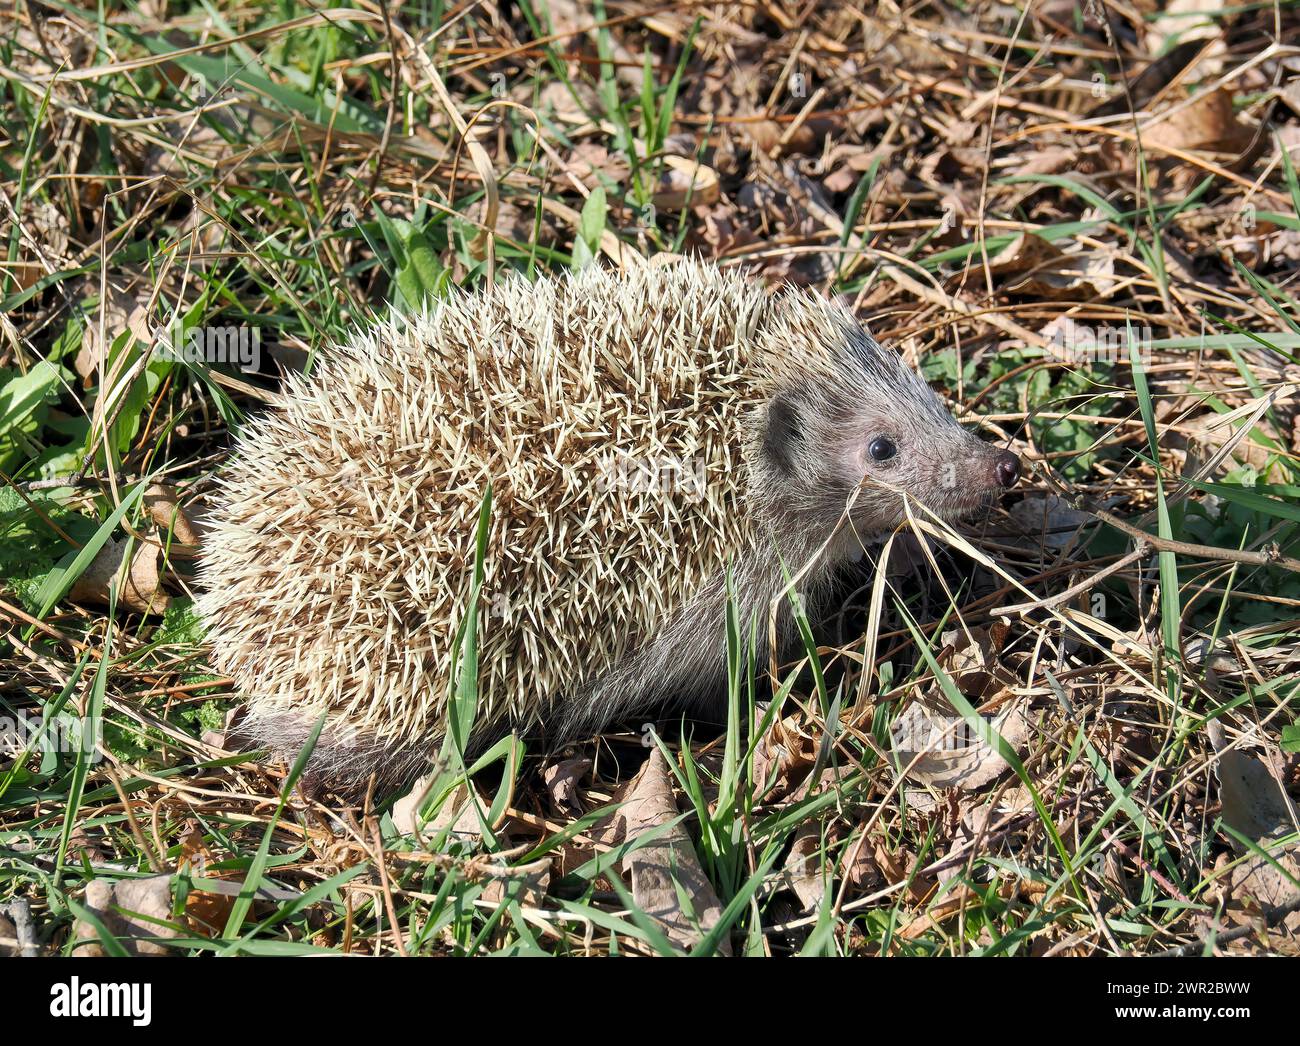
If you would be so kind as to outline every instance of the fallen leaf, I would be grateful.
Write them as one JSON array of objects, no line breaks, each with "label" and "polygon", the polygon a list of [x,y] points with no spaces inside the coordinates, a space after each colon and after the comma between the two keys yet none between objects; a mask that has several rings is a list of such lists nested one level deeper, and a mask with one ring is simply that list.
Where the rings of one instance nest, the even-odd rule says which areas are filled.
[{"label": "fallen leaf", "polygon": [[66,213],[53,203],[30,196],[21,207],[19,253],[4,269],[5,275],[23,289],[29,288],[41,278],[62,268],[69,241],[69,223]]},{"label": "fallen leaf", "polygon": [[628,177],[630,170],[627,160],[620,154],[612,153],[604,146],[596,142],[585,141],[578,144],[566,157],[569,173],[580,180],[587,188],[594,189],[604,184],[602,177],[620,183]]},{"label": "fallen leaf", "polygon": [[1216,452],[1232,439],[1235,443],[1227,453],[1227,464],[1221,464],[1217,467],[1225,470],[1232,467],[1231,463],[1253,466],[1263,478],[1277,460],[1275,451],[1249,438],[1238,438],[1238,426],[1221,423],[1221,415],[1189,417],[1180,428],[1187,441],[1187,455],[1182,474],[1194,477],[1198,468],[1214,457]]},{"label": "fallen leaf", "polygon": [[1239,120],[1234,109],[1231,91],[1226,88],[1201,91],[1185,109],[1182,102],[1176,103],[1173,112],[1166,118],[1158,116],[1141,128],[1141,137],[1145,143],[1181,150],[1197,150],[1239,154],[1249,145],[1254,133]]},{"label": "fallen leaf", "polygon": [[873,855],[875,864],[886,882],[892,885],[907,882],[906,893],[913,902],[919,904],[924,903],[937,887],[938,881],[933,877],[913,873],[916,867],[916,858],[910,855],[906,860],[890,852],[883,840],[876,842]]},{"label": "fallen leaf", "polygon": [[[208,937],[218,936],[223,930],[235,902],[235,897],[199,888],[189,890],[185,900],[185,915],[188,926],[195,932]],[[187,873],[195,877],[204,878],[208,876],[208,867],[216,862],[195,822],[191,821],[186,824],[181,840],[181,851],[177,864],[178,873]]]},{"label": "fallen leaf", "polygon": [[161,614],[170,606],[170,598],[161,587],[160,565],[162,554],[162,547],[153,540],[135,541],[130,563],[124,562],[128,541],[110,538],[69,590],[68,597],[72,601],[109,605],[110,585],[116,584],[118,604],[139,613]]},{"label": "fallen leaf", "polygon": [[[1239,748],[1229,747],[1221,723],[1210,721],[1208,732],[1216,754],[1215,773],[1220,783],[1221,815],[1225,823],[1247,838],[1259,840],[1278,833],[1298,830],[1295,809],[1281,785],[1262,761]],[[1234,839],[1233,846],[1241,851],[1242,845]]]},{"label": "fallen leaf", "polygon": [[1003,664],[1004,648],[1010,626],[1004,621],[997,621],[987,626],[968,629],[952,629],[944,632],[941,637],[942,644],[937,660],[963,694],[975,704],[994,698],[1009,688],[1020,684],[1017,675]]},{"label": "fallen leaf", "polygon": [[1014,162],[1007,169],[1009,174],[1021,176],[1035,174],[1057,174],[1074,168],[1078,161],[1079,151],[1078,146],[1053,145],[1032,151],[1027,154],[1014,158]]},{"label": "fallen leaf", "polygon": [[[1220,722],[1210,722],[1208,732],[1216,755],[1215,772],[1220,784],[1221,816],[1224,823],[1255,843],[1262,853],[1244,846],[1239,839],[1231,838],[1232,848],[1247,855],[1228,868],[1215,891],[1223,901],[1225,915],[1239,923],[1260,919],[1260,936],[1268,949],[1268,926],[1261,918],[1268,910],[1292,905],[1300,899],[1300,844],[1285,840],[1297,832],[1297,813],[1285,790],[1263,762],[1240,749],[1230,748]],[[1271,931],[1293,941],[1300,932],[1300,912],[1290,912]]]},{"label": "fallen leaf", "polygon": [[[113,882],[103,879],[94,879],[87,884],[83,904],[130,954],[138,956],[173,955],[171,948],[151,938],[171,938],[180,936],[182,931],[172,917],[171,875],[164,874],[138,879],[126,879]],[[99,933],[89,921],[79,919],[74,922],[72,934],[77,943],[73,953],[80,956],[102,956],[108,954],[100,942]]]},{"label": "fallen leaf", "polygon": [[589,114],[601,110],[595,91],[587,85],[581,82],[570,81],[571,87],[560,80],[553,80],[541,91],[538,108],[544,112],[548,111],[560,122],[571,125],[581,125],[590,123],[592,118]]},{"label": "fallen leaf", "polygon": [[1113,258],[1093,252],[1066,253],[1050,241],[1031,233],[1021,233],[989,260],[992,275],[1008,277],[1001,286],[1008,293],[1051,300],[1083,298],[1089,300],[1104,296],[1113,284]]},{"label": "fallen leaf", "polygon": [[[548,892],[551,881],[551,859],[547,856],[528,865],[487,871],[490,878],[483,891],[482,898],[492,903],[499,904],[512,894],[518,903],[530,907],[538,907]],[[511,889],[513,884],[521,884],[517,893]]]},{"label": "fallen leaf", "polygon": [[821,903],[825,894],[825,880],[822,874],[822,863],[815,858],[821,849],[821,833],[819,824],[814,821],[805,821],[797,828],[790,851],[783,865],[782,875],[786,886],[796,894],[804,912],[811,911]]},{"label": "fallen leaf", "polygon": [[[395,828],[401,835],[434,836],[450,826],[452,837],[467,840],[478,840],[481,835],[481,823],[474,803],[468,802],[469,795],[463,783],[455,788],[429,820],[420,822],[419,811],[435,778],[431,775],[419,779],[408,793],[393,805],[391,816]],[[481,797],[476,797],[485,812],[489,804],[483,803]]]},{"label": "fallen leaf", "polygon": [[720,185],[717,172],[693,159],[667,154],[663,157],[664,170],[652,199],[655,206],[671,211],[679,211],[688,205],[710,206],[720,199]]},{"label": "fallen leaf", "polygon": [[152,519],[163,535],[170,533],[176,541],[189,545],[199,545],[200,535],[180,506],[177,494],[173,488],[164,484],[154,483],[143,493],[143,502]]},{"label": "fallen leaf", "polygon": [[1035,546],[1040,542],[1047,548],[1061,549],[1069,547],[1079,539],[1081,527],[1092,518],[1089,514],[1075,509],[1057,495],[1030,495],[1009,508],[1009,516],[1022,527]]},{"label": "fallen leaf", "polygon": [[92,862],[103,862],[109,859],[97,842],[90,837],[83,824],[79,824],[74,827],[69,839],[67,848],[65,852],[68,859],[77,862],[84,860]]},{"label": "fallen leaf", "polygon": [[858,893],[879,889],[884,883],[884,877],[875,857],[874,848],[866,844],[859,845],[856,841],[849,846],[845,858],[846,862],[843,869],[843,876],[851,892]]},{"label": "fallen leaf", "polygon": [[774,721],[771,727],[760,739],[755,749],[754,760],[755,795],[775,799],[785,795],[808,774],[815,762],[817,742],[801,731],[794,716]]},{"label": "fallen leaf", "polygon": [[734,203],[728,199],[723,199],[712,207],[692,209],[702,226],[699,232],[701,239],[712,248],[714,256],[719,257],[736,251],[740,248],[757,242],[758,238],[748,224],[741,220]]},{"label": "fallen leaf", "polygon": [[591,20],[584,10],[575,0],[549,0],[544,8],[549,22],[551,45],[559,52],[565,52],[575,48],[580,32],[591,27]]},{"label": "fallen leaf", "polygon": [[[137,341],[147,343],[150,337],[149,320],[147,306],[149,294],[141,290],[142,297],[134,296],[111,281],[106,284],[104,296],[99,305],[88,308],[86,325],[83,331],[81,344],[74,361],[74,368],[80,377],[87,379],[96,373],[114,343],[125,331],[130,330]],[[83,291],[98,296],[100,289],[97,282],[87,279],[83,285]]]},{"label": "fallen leaf", "polygon": [[759,151],[771,155],[780,143],[780,154],[810,154],[825,140],[826,132],[820,122],[809,120],[790,131],[790,124],[774,120],[760,120],[743,123],[741,127]]},{"label": "fallen leaf", "polygon": [[[906,776],[935,788],[981,789],[1003,775],[1010,767],[988,739],[998,733],[1013,750],[1023,748],[1029,736],[1028,699],[1014,699],[995,717],[982,716],[984,725],[975,728],[953,708],[937,686],[914,700],[890,726],[895,760]],[[1017,676],[1001,663],[1001,647],[1006,635],[1006,626],[999,624],[986,629],[956,630],[943,634],[944,645],[937,660],[960,692],[975,706],[1002,695],[1019,682]]]},{"label": "fallen leaf", "polygon": [[201,741],[212,748],[224,751],[231,751],[231,737],[232,727],[237,719],[244,714],[244,706],[237,706],[228,710],[225,715],[221,729],[204,730],[201,735]]},{"label": "fallen leaf", "polygon": [[543,778],[553,802],[560,809],[568,808],[577,811],[581,811],[581,804],[578,798],[578,783],[592,767],[592,760],[588,758],[575,758],[559,762],[544,769]]},{"label": "fallen leaf", "polygon": [[67,69],[80,67],[86,53],[87,38],[80,24],[70,19],[52,17],[42,19],[39,31],[15,17],[6,28],[6,35],[12,44],[12,67],[34,78],[53,72],[60,67]]},{"label": "fallen leaf", "polygon": [[[659,924],[670,941],[686,949],[694,947],[721,917],[721,904],[702,869],[686,830],[678,823],[651,842],[629,853],[622,863],[622,870],[630,879],[633,899],[639,908]],[[632,784],[616,817],[623,825],[623,837],[630,841],[679,818],[672,788],[672,778],[661,751],[656,746]],[[693,914],[684,911],[678,898],[679,888],[687,897]],[[730,944],[724,937],[717,946],[720,953],[730,955]]]}]

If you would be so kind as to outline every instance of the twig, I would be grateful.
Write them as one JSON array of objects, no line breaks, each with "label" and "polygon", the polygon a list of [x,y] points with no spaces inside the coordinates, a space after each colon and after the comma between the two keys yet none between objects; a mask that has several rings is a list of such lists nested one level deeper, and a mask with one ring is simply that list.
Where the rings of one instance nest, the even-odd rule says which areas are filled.
[{"label": "twig", "polygon": [[1100,509],[1092,509],[1080,504],[1074,506],[1077,510],[1086,512],[1157,551],[1175,553],[1209,559],[1263,566],[1276,565],[1300,574],[1300,560],[1282,555],[1275,542],[1265,550],[1257,552],[1223,548],[1157,537]]},{"label": "twig", "polygon": [[[1212,944],[1216,947],[1221,944],[1230,943],[1255,934],[1260,927],[1253,924],[1246,924],[1220,934],[1208,934],[1189,944],[1178,946],[1156,954],[1156,957],[1184,957],[1203,953],[1207,946]],[[1262,912],[1265,928],[1272,928],[1288,915],[1300,910],[1300,896],[1284,905],[1272,907],[1265,907]]]}]

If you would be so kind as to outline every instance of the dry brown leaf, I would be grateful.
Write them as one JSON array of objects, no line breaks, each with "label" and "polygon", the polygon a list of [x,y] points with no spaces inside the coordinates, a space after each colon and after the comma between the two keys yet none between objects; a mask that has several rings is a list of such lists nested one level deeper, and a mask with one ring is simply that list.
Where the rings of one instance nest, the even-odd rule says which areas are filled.
[{"label": "dry brown leaf", "polygon": [[[991,784],[1008,771],[1009,766],[991,745],[981,739],[961,734],[966,728],[965,721],[954,719],[952,713],[940,716],[921,702],[914,702],[895,723],[894,756],[905,770],[907,777],[940,790],[950,787],[974,791]],[[1028,724],[1021,705],[1015,704],[1002,712],[988,724],[1013,747],[1020,748],[1028,736]],[[926,738],[926,743],[906,741],[907,737]]]},{"label": "dry brown leaf", "polygon": [[550,32],[553,39],[551,46],[560,52],[570,51],[577,45],[580,32],[592,25],[592,18],[576,0],[547,0],[545,8],[549,21]]},{"label": "dry brown leaf", "polygon": [[857,771],[857,767],[851,764],[824,767],[815,780],[810,776],[805,776],[801,783],[788,795],[791,802],[799,802],[811,795],[820,794],[834,789],[844,781],[852,777]]},{"label": "dry brown leaf", "polygon": [[96,841],[92,839],[83,824],[78,824],[73,829],[69,837],[66,853],[68,859],[79,863],[84,859],[94,863],[103,862],[109,859]]},{"label": "dry brown leaf", "polygon": [[[1258,842],[1268,856],[1252,853],[1229,871],[1225,881],[1225,895],[1230,906],[1245,909],[1249,907],[1249,899],[1264,907],[1282,907],[1300,900],[1300,850],[1293,842],[1280,849],[1273,840],[1263,839]],[[1285,921],[1292,930],[1300,929],[1300,913],[1292,913]]]},{"label": "dry brown leaf", "polygon": [[[1265,915],[1267,909],[1288,906],[1300,899],[1300,843],[1280,841],[1297,831],[1297,813],[1284,788],[1261,760],[1236,748],[1230,748],[1220,722],[1212,720],[1207,731],[1217,756],[1215,772],[1220,784],[1221,816],[1224,823],[1258,845],[1263,854],[1251,850],[1233,836],[1232,847],[1248,855],[1228,868],[1217,891],[1224,903],[1225,915],[1239,923]],[[1292,912],[1272,931],[1285,937],[1300,933],[1300,912]],[[1268,929],[1261,919],[1261,934]]]},{"label": "dry brown leaf", "polygon": [[923,904],[938,886],[937,879],[932,876],[912,874],[916,866],[916,858],[910,855],[905,859],[892,853],[883,841],[876,841],[873,851],[874,862],[886,882],[892,885],[907,882],[906,892],[911,901],[918,904]]},{"label": "dry brown leaf", "polygon": [[904,940],[915,940],[936,927],[945,920],[958,913],[973,901],[978,904],[977,895],[965,883],[957,885],[942,901],[935,904],[931,909],[905,925],[897,933]]},{"label": "dry brown leaf", "polygon": [[741,127],[751,140],[755,148],[768,155],[781,143],[781,154],[807,154],[813,152],[825,140],[825,129],[816,121],[807,121],[791,130],[789,124],[773,120],[761,120],[743,123]]},{"label": "dry brown leaf", "polygon": [[1007,168],[1008,174],[1021,176],[1035,174],[1056,174],[1075,168],[1078,162],[1079,151],[1078,146],[1053,145],[1032,151],[1027,154],[1014,158],[1014,162]]},{"label": "dry brown leaf", "polygon": [[962,809],[959,825],[960,831],[955,833],[940,863],[944,863],[960,855],[962,861],[940,869],[936,874],[939,882],[944,885],[950,880],[965,873],[972,856],[977,856],[981,850],[972,850],[968,844],[982,841],[987,835],[990,823],[999,819],[993,804],[985,803],[978,806]]},{"label": "dry brown leaf", "polygon": [[[1220,784],[1221,815],[1224,822],[1249,839],[1260,840],[1272,835],[1297,830],[1295,810],[1283,788],[1263,762],[1239,748],[1229,748],[1221,725],[1216,721],[1211,721],[1208,732],[1217,756],[1215,772]],[[1244,849],[1240,843],[1233,839],[1235,849]]]},{"label": "dry brown leaf", "polygon": [[601,111],[594,89],[579,81],[572,81],[572,90],[563,81],[553,80],[541,91],[538,109],[543,112],[551,112],[556,120],[571,125],[582,125],[592,122],[589,113]]},{"label": "dry brown leaf", "polygon": [[[467,801],[469,796],[463,783],[457,786],[429,821],[420,824],[418,814],[434,778],[430,775],[419,779],[408,793],[394,804],[391,814],[394,827],[402,835],[433,836],[450,826],[451,836],[466,840],[478,839],[481,834],[481,824],[475,804]],[[488,806],[480,797],[475,797],[485,812]]]},{"label": "dry brown leaf", "polygon": [[[497,234],[521,243],[528,242],[533,233],[534,215],[509,199],[501,201],[496,217],[495,230]],[[277,360],[282,366],[291,365],[290,369],[303,370],[308,352],[293,347],[294,359]]]},{"label": "dry brown leaf", "polygon": [[1049,300],[1103,297],[1113,282],[1113,260],[1107,256],[1090,253],[1067,254],[1053,243],[1032,233],[1021,233],[990,259],[989,265],[992,275],[1006,277],[1002,285],[1005,292]]},{"label": "dry brown leaf", "polygon": [[20,289],[28,289],[43,277],[62,268],[69,241],[69,225],[67,215],[53,203],[30,197],[21,208],[19,252],[2,270]]},{"label": "dry brown leaf", "polygon": [[1069,547],[1078,540],[1081,526],[1093,517],[1073,508],[1056,494],[1040,495],[1028,495],[1008,510],[1013,520],[1023,528],[1034,548],[1040,543],[1048,548],[1059,549]]},{"label": "dry brown leaf", "polygon": [[734,203],[725,197],[712,207],[693,209],[702,226],[700,233],[701,239],[712,248],[714,256],[722,256],[754,243],[759,239],[749,225],[741,219]]},{"label": "dry brown leaf", "polygon": [[[685,828],[679,823],[627,855],[621,868],[631,881],[632,897],[640,909],[659,923],[669,940],[683,948],[693,948],[721,917],[721,904],[701,867]],[[672,777],[660,749],[655,747],[627,793],[625,802],[616,815],[623,826],[623,838],[629,841],[678,819],[678,812],[672,788]],[[689,900],[694,918],[683,910],[677,896],[679,887]],[[724,937],[718,951],[730,955],[729,942]]]},{"label": "dry brown leaf", "polygon": [[179,504],[178,495],[172,487],[162,484],[154,483],[143,493],[143,502],[152,519],[163,535],[171,533],[174,540],[189,545],[198,545],[200,541],[200,534]]},{"label": "dry brown leaf", "polygon": [[770,798],[777,798],[785,794],[809,773],[816,759],[816,741],[800,731],[795,716],[775,721],[759,741],[754,754],[755,795],[762,795],[771,787]]},{"label": "dry brown leaf", "polygon": [[216,749],[227,751],[231,750],[231,740],[232,726],[245,712],[245,706],[237,705],[226,712],[221,729],[204,730],[201,735],[201,740],[204,744]]},{"label": "dry brown leaf", "polygon": [[482,899],[498,905],[514,892],[510,887],[515,883],[523,882],[522,888],[516,896],[517,902],[528,907],[538,907],[548,892],[552,877],[552,861],[550,857],[545,857],[528,865],[499,870],[488,869],[487,874],[491,877],[483,890]]},{"label": "dry brown leaf", "polygon": [[110,538],[70,589],[67,597],[72,601],[109,605],[110,584],[116,584],[118,604],[136,612],[161,614],[170,606],[170,598],[161,586],[160,566],[163,548],[153,540],[135,542],[129,566],[124,560],[128,541]]},{"label": "dry brown leaf", "polygon": [[941,637],[943,645],[937,658],[938,663],[947,673],[965,696],[973,702],[978,703],[999,696],[1008,688],[1019,684],[1019,677],[1003,664],[1003,650],[1009,631],[1009,625],[1004,621],[997,621],[987,626],[968,629],[952,629],[944,632]]},{"label": "dry brown leaf", "polygon": [[1231,92],[1226,88],[1202,91],[1186,108],[1178,108],[1166,118],[1157,117],[1141,129],[1142,140],[1147,143],[1173,149],[1210,151],[1237,154],[1244,150],[1253,138],[1253,131],[1239,120],[1234,109]]},{"label": "dry brown leaf", "polygon": [[854,842],[849,845],[846,855],[843,870],[843,877],[852,893],[859,893],[876,890],[883,886],[885,882],[881,869],[876,861],[874,848],[867,843]]},{"label": "dry brown leaf", "polygon": [[575,758],[562,761],[545,768],[542,775],[553,803],[560,809],[568,808],[577,811],[582,809],[581,803],[578,797],[578,784],[593,765],[591,758]]},{"label": "dry brown leaf", "polygon": [[678,211],[689,205],[710,206],[720,199],[720,186],[718,174],[711,168],[692,159],[673,155],[663,156],[665,168],[653,198],[654,206],[671,211]]},{"label": "dry brown leaf", "polygon": [[[1184,475],[1194,477],[1198,468],[1213,457],[1216,451],[1237,435],[1237,427],[1230,424],[1223,424],[1219,415],[1190,417],[1180,426],[1187,441],[1187,456],[1183,471]],[[1253,466],[1262,476],[1266,476],[1271,467],[1278,463],[1275,451],[1249,438],[1237,439],[1227,456],[1229,462]]]},{"label": "dry brown leaf", "polygon": [[[891,726],[895,758],[908,777],[935,788],[981,789],[1003,775],[1010,767],[988,740],[993,734],[972,728],[951,706],[938,686],[910,704]],[[1018,683],[1017,675],[1000,663],[1000,650],[1007,628],[1000,623],[989,628],[944,633],[944,646],[937,660],[962,694],[975,706],[1002,695]],[[987,729],[1000,735],[1012,749],[1022,749],[1029,737],[1028,699],[1013,700],[994,717],[983,716]]]},{"label": "dry brown leaf", "polygon": [[[187,894],[185,902],[185,915],[187,924],[193,932],[212,938],[223,931],[236,899],[231,895],[195,888]],[[181,838],[181,853],[177,864],[178,873],[188,873],[196,877],[206,877],[208,868],[215,860],[195,822],[189,822]]]},{"label": "dry brown leaf", "polygon": [[[1225,853],[1216,864],[1217,884],[1209,893],[1222,906],[1223,920],[1231,926],[1252,924],[1257,928],[1254,937],[1240,940],[1227,949],[1231,952],[1274,954],[1285,951],[1292,954],[1300,948],[1300,911],[1292,911],[1280,918],[1275,913],[1270,927],[1270,910],[1289,907],[1300,900],[1300,848],[1294,843],[1280,844],[1275,837],[1256,840],[1264,854],[1252,852],[1234,862]],[[1214,919],[1206,919],[1205,926],[1206,933],[1215,933],[1221,929]]]},{"label": "dry brown leaf", "polygon": [[822,865],[817,856],[821,849],[821,833],[818,823],[810,821],[801,824],[796,831],[792,845],[784,863],[782,875],[785,885],[797,895],[804,912],[811,911],[821,903],[825,894],[825,882],[821,873]]},{"label": "dry brown leaf", "polygon": [[580,180],[587,188],[592,189],[604,184],[606,178],[620,183],[628,177],[630,169],[626,159],[620,153],[611,153],[609,149],[597,142],[585,141],[576,145],[566,158],[569,173]]},{"label": "dry brown leaf", "polygon": [[[142,284],[137,295],[131,294],[109,281],[101,304],[87,309],[87,323],[82,335],[81,345],[74,360],[74,368],[80,377],[87,379],[96,373],[115,341],[123,332],[130,330],[137,341],[147,343],[150,337],[149,318],[147,308],[150,293]],[[98,296],[100,288],[97,283],[88,279],[84,285],[84,292]],[[103,328],[102,341],[100,336],[101,312]]]},{"label": "dry brown leaf", "polygon": [[[172,916],[171,875],[164,874],[138,879],[127,879],[114,882],[97,878],[87,884],[83,904],[130,954],[138,956],[157,956],[174,954],[166,945],[146,938],[172,938],[182,935]],[[73,925],[73,936],[76,941],[88,943],[74,945],[74,954],[80,956],[101,956],[106,954],[96,929],[90,922],[79,919]]]},{"label": "dry brown leaf", "polygon": [[830,172],[823,181],[823,186],[828,192],[839,193],[848,192],[856,186],[865,172],[869,170],[875,160],[879,158],[884,162],[892,152],[888,147],[880,146],[872,148],[853,142],[844,142],[831,147],[825,159],[824,168]]},{"label": "dry brown leaf", "polygon": [[861,174],[855,171],[849,165],[845,164],[834,170],[824,179],[823,184],[828,191],[834,193],[842,193],[847,192],[853,188],[861,178]]},{"label": "dry brown leaf", "polygon": [[85,57],[89,39],[80,24],[70,19],[42,16],[39,33],[12,15],[5,32],[14,45],[12,61],[13,68],[29,76],[38,77],[52,72],[59,68],[72,69],[80,67]]}]

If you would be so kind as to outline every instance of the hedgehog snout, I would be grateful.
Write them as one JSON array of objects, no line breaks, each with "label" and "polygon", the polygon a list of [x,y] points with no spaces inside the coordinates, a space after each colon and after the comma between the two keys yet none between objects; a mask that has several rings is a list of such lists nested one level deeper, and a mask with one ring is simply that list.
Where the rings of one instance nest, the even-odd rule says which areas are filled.
[{"label": "hedgehog snout", "polygon": [[1015,485],[1020,475],[1020,461],[1017,455],[1007,450],[1002,450],[995,456],[993,468],[994,479],[999,486],[1009,489]]},{"label": "hedgehog snout", "polygon": [[934,474],[934,500],[948,514],[960,515],[992,507],[1000,493],[1014,486],[1020,477],[1021,463],[1017,455],[980,439],[972,433],[962,430],[962,438],[954,443],[945,443]]}]

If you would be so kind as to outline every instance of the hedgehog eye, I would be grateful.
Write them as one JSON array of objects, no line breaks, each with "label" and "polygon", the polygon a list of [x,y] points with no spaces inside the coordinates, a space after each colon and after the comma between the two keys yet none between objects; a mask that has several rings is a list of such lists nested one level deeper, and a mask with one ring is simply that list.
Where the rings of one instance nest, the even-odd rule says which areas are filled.
[{"label": "hedgehog eye", "polygon": [[872,440],[868,447],[868,454],[874,462],[884,462],[894,457],[898,449],[892,440],[884,436],[878,436]]}]

